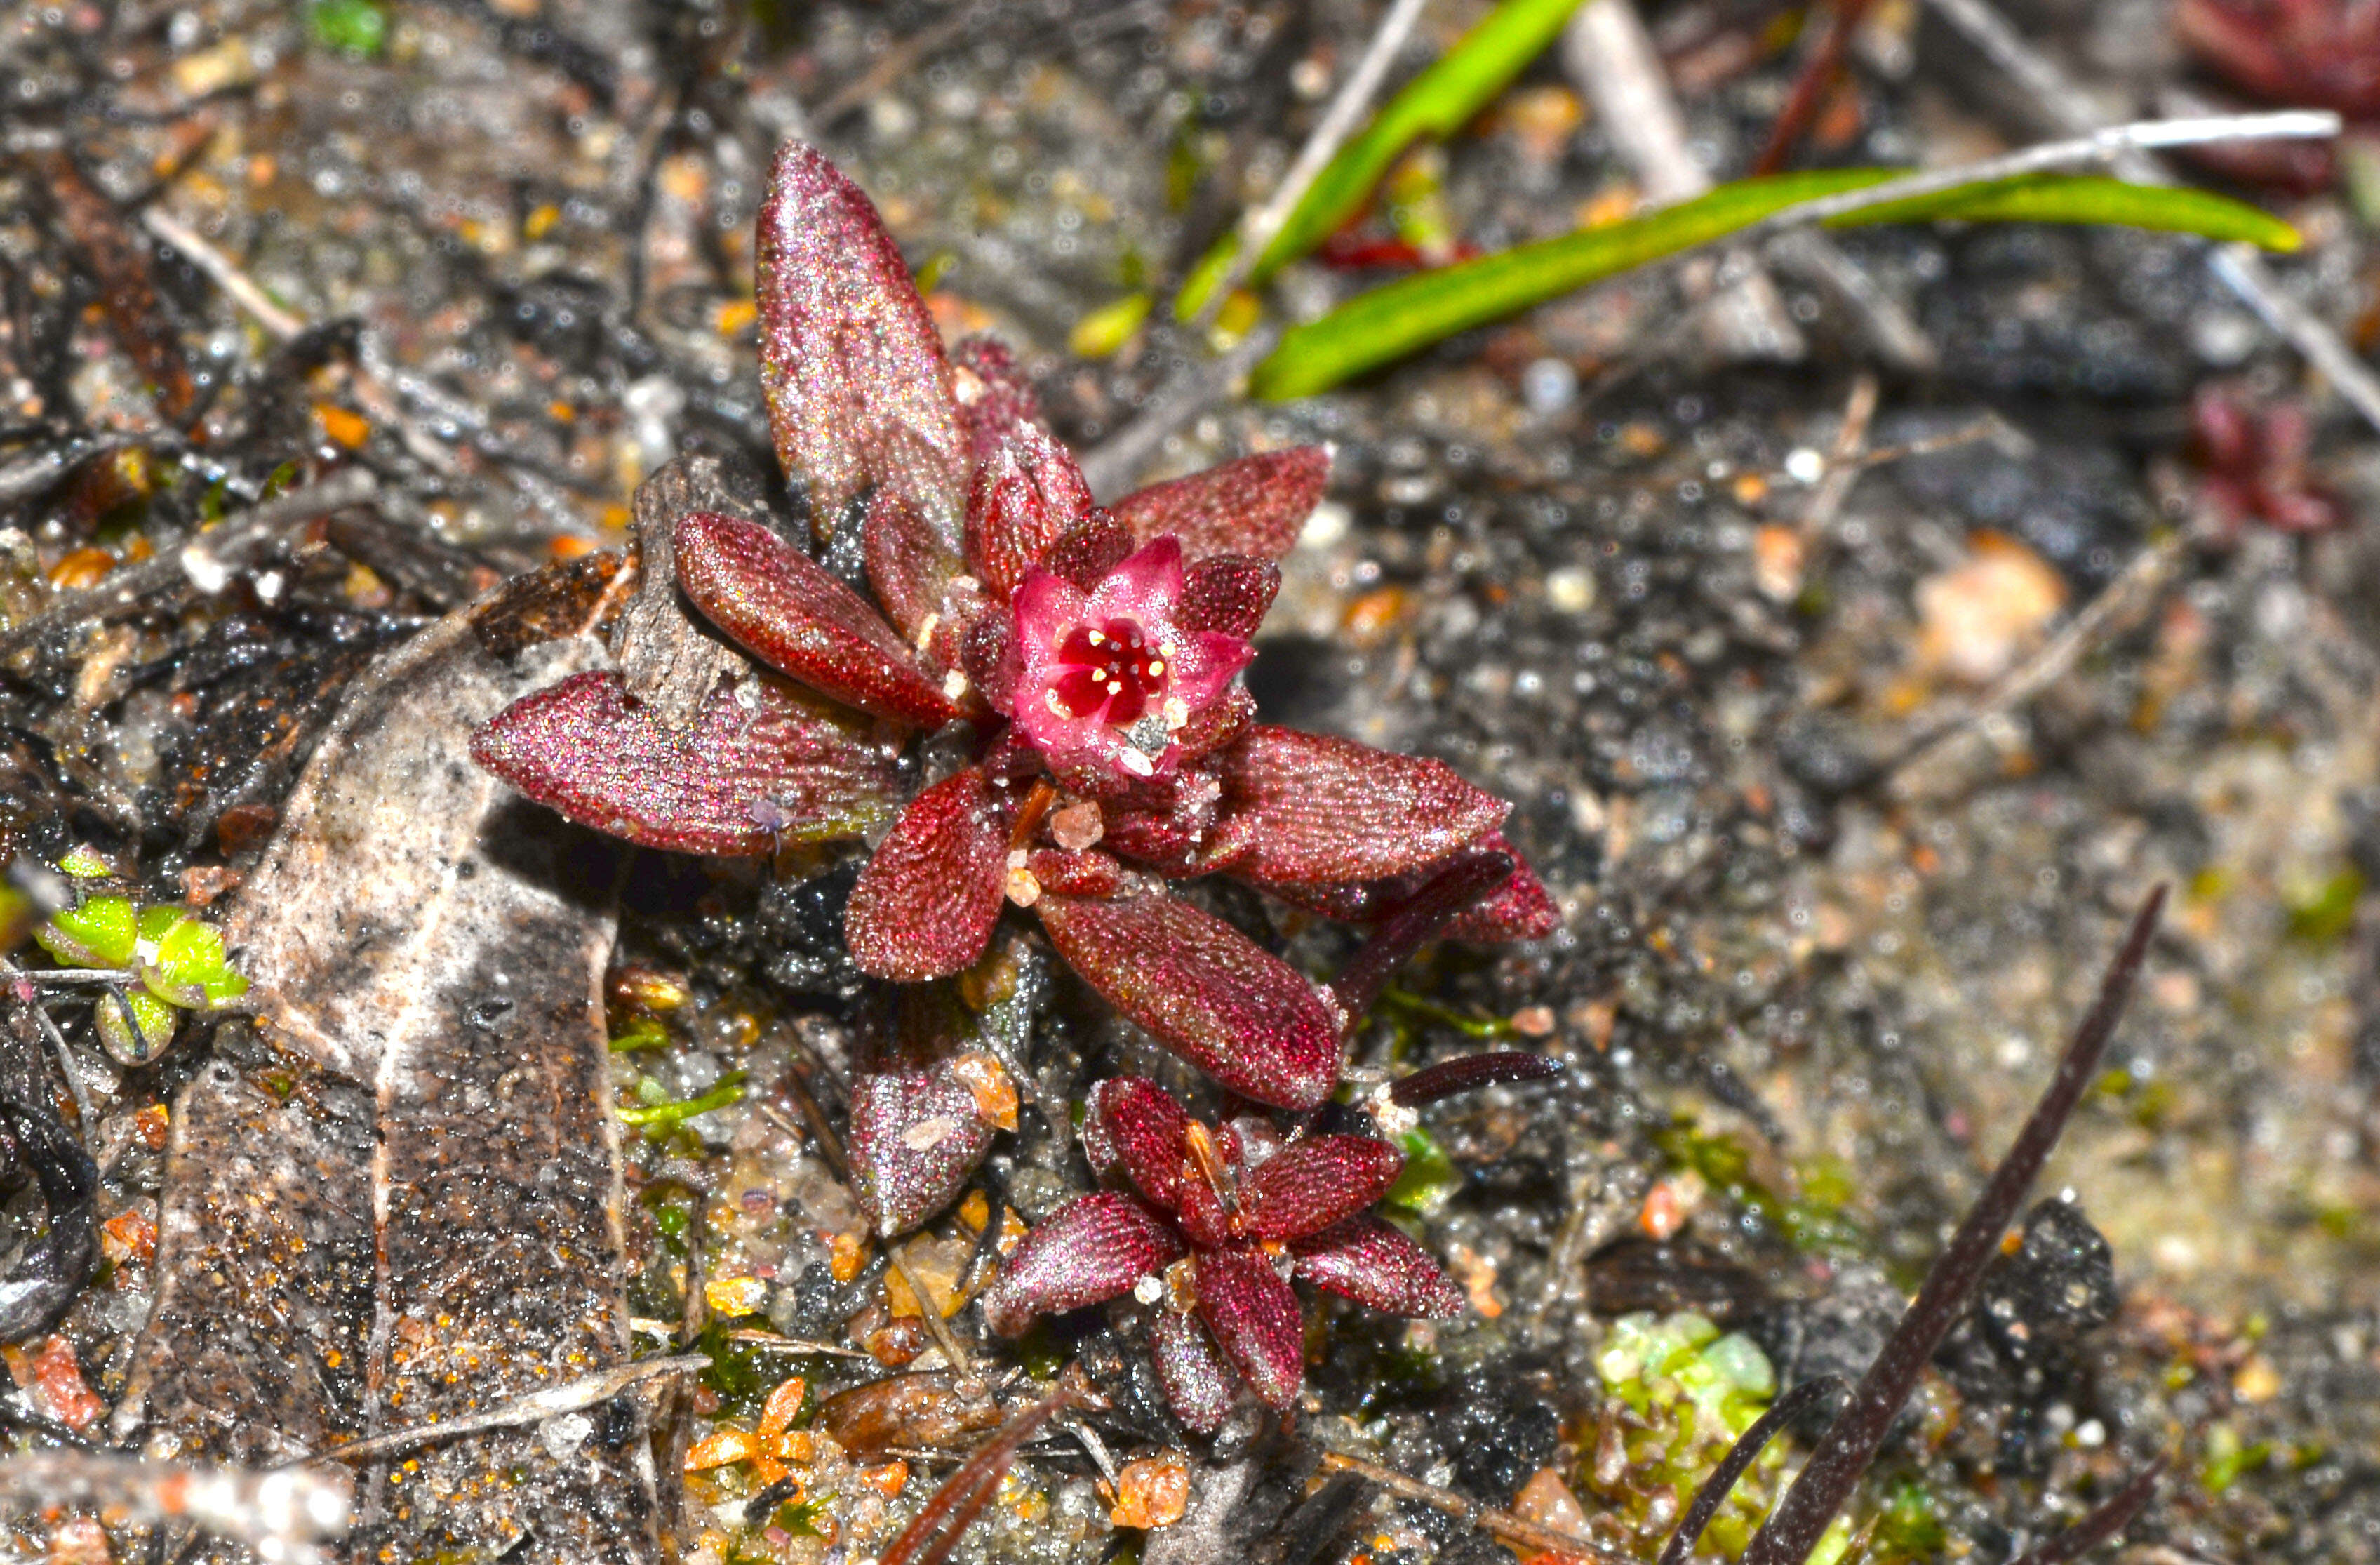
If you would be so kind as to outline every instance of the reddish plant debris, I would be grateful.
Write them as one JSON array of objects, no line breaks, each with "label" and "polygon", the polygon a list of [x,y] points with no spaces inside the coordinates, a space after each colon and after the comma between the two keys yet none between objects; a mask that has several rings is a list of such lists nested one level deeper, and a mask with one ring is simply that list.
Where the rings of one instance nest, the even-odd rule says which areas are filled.
[{"label": "reddish plant debris", "polygon": [[2305,405],[2288,398],[2252,407],[2232,390],[2214,385],[2201,389],[2192,406],[2191,455],[2203,470],[2203,489],[2229,530],[2253,520],[2286,533],[2324,531],[2337,525],[2340,516],[2336,503],[2311,482],[2306,467],[2313,429]]},{"label": "reddish plant debris", "polygon": [[1129,1292],[1158,1308],[1150,1338],[1166,1398],[1187,1427],[1207,1434],[1220,1426],[1242,1384],[1276,1411],[1291,1406],[1303,1381],[1304,1319],[1290,1280],[1296,1278],[1389,1314],[1445,1317],[1461,1312],[1464,1296],[1424,1249],[1368,1211],[1393,1185],[1404,1159],[1396,1146],[1366,1135],[1328,1134],[1284,1138],[1265,1120],[1245,1117],[1216,1128],[1192,1120],[1170,1094],[1142,1078],[1102,1081],[1092,1092],[1080,1134],[1094,1169],[1123,1185],[1070,1201],[1027,1236],[985,1297],[986,1320],[1004,1335],[1021,1333],[1034,1316],[1074,1310]]},{"label": "reddish plant debris", "polygon": [[[818,538],[859,526],[866,594],[761,524],[703,511],[679,517],[671,538],[677,583],[695,608],[750,658],[679,732],[611,673],[585,673],[517,702],[478,732],[475,758],[524,793],[575,820],[653,847],[733,856],[890,829],[863,869],[845,913],[848,945],[862,970],[907,985],[953,977],[982,959],[1005,904],[1032,909],[1086,982],[1134,1022],[1246,1098],[1281,1109],[1312,1109],[1334,1085],[1348,1008],[1229,925],[1174,898],[1168,881],[1220,872],[1335,916],[1390,926],[1468,849],[1493,852],[1496,874],[1431,930],[1487,941],[1550,934],[1558,910],[1498,831],[1510,807],[1437,762],[1259,724],[1240,681],[1286,552],[1323,491],[1330,459],[1315,447],[1260,454],[1098,506],[1071,455],[1046,431],[1006,349],[978,340],[945,354],[892,239],[865,197],[820,154],[796,143],[779,154],[761,223],[759,299],[765,382],[780,459],[808,496]],[[929,1062],[912,1083],[856,1089],[880,1123],[854,1124],[854,1141],[887,1232],[915,1225],[956,1193],[989,1134]],[[928,733],[961,762],[907,797],[893,770],[900,746]]]},{"label": "reddish plant debris", "polygon": [[2350,118],[2369,119],[2380,114],[2380,8],[2364,0],[2181,0],[2173,12],[2176,32],[2192,54],[2232,85],[2262,100],[2299,106],[2333,108]]}]

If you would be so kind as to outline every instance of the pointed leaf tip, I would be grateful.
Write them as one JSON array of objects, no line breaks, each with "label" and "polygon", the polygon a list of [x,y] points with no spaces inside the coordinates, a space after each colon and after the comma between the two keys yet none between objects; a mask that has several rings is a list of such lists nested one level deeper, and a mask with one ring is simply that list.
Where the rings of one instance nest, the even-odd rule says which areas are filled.
[{"label": "pointed leaf tip", "polygon": [[1325,1134],[1292,1143],[1256,1168],[1240,1184],[1241,1215],[1248,1235],[1261,1242],[1294,1240],[1328,1228],[1375,1205],[1393,1185],[1405,1159],[1396,1146],[1370,1136]]},{"label": "pointed leaf tip", "polygon": [[927,789],[909,804],[860,874],[845,910],[845,933],[852,958],[864,971],[905,983],[956,975],[982,954],[1002,905],[1006,868],[1006,835],[990,785],[980,769],[970,767]]},{"label": "pointed leaf tip", "polygon": [[617,674],[589,671],[517,700],[480,729],[472,740],[472,758],[525,795],[580,824],[654,848],[725,855],[766,855],[786,841],[823,841],[858,835],[891,813],[898,784],[891,758],[863,724],[771,679],[719,686],[684,734],[672,730],[627,695]]},{"label": "pointed leaf tip", "polygon": [[1318,1287],[1386,1314],[1445,1319],[1460,1314],[1467,1302],[1463,1292],[1422,1246],[1390,1224],[1369,1215],[1359,1215],[1292,1245],[1296,1256],[1295,1275]]},{"label": "pointed leaf tip", "polygon": [[674,537],[676,576],[687,597],[714,625],[756,656],[801,683],[858,709],[918,728],[936,728],[957,714],[954,707],[913,661],[908,649],[871,604],[764,526],[711,512],[680,517]]},{"label": "pointed leaf tip", "polygon": [[1329,1095],[1339,1069],[1337,1017],[1308,981],[1225,922],[1171,897],[1154,893],[1105,901],[1044,894],[1035,905],[1053,943],[1073,968],[1124,1016],[1235,1092],[1275,1108],[1310,1109]]},{"label": "pointed leaf tip", "polygon": [[871,485],[892,490],[913,503],[922,523],[955,555],[968,471],[967,447],[940,338],[896,245],[868,199],[817,149],[788,141],[777,155],[758,222],[757,300],[761,321],[761,377],[778,456],[787,474],[806,483],[820,536],[832,532],[847,505]]},{"label": "pointed leaf tip", "polygon": [[1353,741],[1258,723],[1221,757],[1224,800],[1208,864],[1261,886],[1312,886],[1385,879],[1432,865],[1497,828],[1512,807],[1469,783],[1439,761],[1378,750]]},{"label": "pointed leaf tip", "polygon": [[1168,534],[1181,538],[1186,558],[1194,561],[1219,554],[1238,554],[1275,561],[1287,552],[1325,492],[1330,463],[1330,452],[1318,445],[1257,454],[1138,491],[1116,502],[1111,510],[1142,543]]},{"label": "pointed leaf tip", "polygon": [[1129,1290],[1141,1277],[1159,1272],[1184,1254],[1182,1244],[1170,1226],[1134,1197],[1103,1191],[1069,1201],[1025,1237],[985,1296],[985,1316],[995,1331],[1009,1337],[1021,1333],[1035,1316],[1063,1313],[1104,1301]]},{"label": "pointed leaf tip", "polygon": [[1278,1411],[1292,1406],[1303,1379],[1304,1328],[1295,1294],[1261,1252],[1209,1250],[1198,1253],[1194,1261],[1196,1309],[1226,1359],[1237,1368],[1260,1401]]}]

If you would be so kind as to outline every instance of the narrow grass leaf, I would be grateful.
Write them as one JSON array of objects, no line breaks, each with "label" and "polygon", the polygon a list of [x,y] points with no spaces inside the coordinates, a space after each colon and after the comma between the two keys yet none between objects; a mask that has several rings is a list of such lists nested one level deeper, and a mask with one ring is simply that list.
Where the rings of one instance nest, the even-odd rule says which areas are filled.
[{"label": "narrow grass leaf", "polygon": [[2196,235],[2219,241],[2243,241],[2285,253],[2301,248],[2301,236],[2288,224],[2257,208],[2199,189],[2136,184],[2098,176],[2031,175],[1990,181],[1864,209],[1827,224],[1830,228],[1937,220],[2099,224]]},{"label": "narrow grass leaf", "polygon": [[[1282,266],[1308,253],[1357,212],[1393,161],[1418,139],[1446,139],[1473,118],[1551,43],[1580,0],[1506,0],[1390,102],[1321,171],[1247,274],[1249,285],[1260,285]],[[1192,320],[1226,268],[1238,239],[1227,235],[1194,268],[1174,306],[1177,320]]]}]

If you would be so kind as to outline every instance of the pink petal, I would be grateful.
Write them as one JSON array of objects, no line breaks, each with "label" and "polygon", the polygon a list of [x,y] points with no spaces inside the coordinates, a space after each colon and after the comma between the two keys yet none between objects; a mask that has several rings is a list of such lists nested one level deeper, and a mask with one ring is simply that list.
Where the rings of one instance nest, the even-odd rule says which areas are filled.
[{"label": "pink petal", "polygon": [[1243,641],[1254,637],[1280,588],[1281,568],[1269,561],[1238,555],[1218,555],[1200,560],[1186,568],[1177,622],[1186,630],[1218,632]]},{"label": "pink petal", "polygon": [[1184,1254],[1183,1244],[1168,1223],[1132,1196],[1104,1191],[1070,1200],[1026,1236],[984,1296],[985,1317],[993,1329],[1005,1337],[1020,1334],[1036,1316],[1064,1313],[1126,1292],[1141,1277],[1159,1272]]},{"label": "pink petal", "polygon": [[1080,523],[1091,513],[1092,498],[1071,455],[1037,425],[1020,423],[977,470],[968,501],[965,528],[967,558],[996,599],[1006,599],[1059,538]]},{"label": "pink petal", "polygon": [[1308,886],[1387,878],[1432,864],[1494,829],[1510,810],[1509,804],[1471,785],[1439,761],[1380,751],[1352,741],[1258,724],[1220,758],[1224,801],[1208,865],[1262,886]]},{"label": "pink petal", "polygon": [[908,1232],[939,1212],[958,1194],[990,1146],[993,1126],[983,1116],[973,1090],[953,1066],[964,1037],[955,996],[941,985],[904,987],[892,1037],[876,1038],[867,1064],[854,1074],[846,1144],[863,1203],[877,1217],[879,1232],[888,1237]]},{"label": "pink petal", "polygon": [[913,503],[917,521],[954,555],[958,551],[968,467],[967,451],[940,338],[897,247],[865,195],[814,148],[789,141],[776,158],[758,222],[757,298],[761,321],[761,379],[778,456],[787,475],[806,484],[819,536],[830,536],[848,504],[870,487],[882,487]]},{"label": "pink petal", "polygon": [[1238,1379],[1221,1359],[1205,1328],[1191,1314],[1168,1308],[1158,1311],[1149,1323],[1149,1343],[1161,1389],[1172,1412],[1184,1426],[1198,1434],[1212,1434],[1222,1425],[1236,1394]]},{"label": "pink petal", "polygon": [[890,753],[852,716],[770,678],[718,688],[685,734],[670,730],[628,696],[615,673],[579,673],[515,702],[480,729],[472,740],[473,759],[529,797],[577,822],[645,845],[676,851],[731,855],[766,855],[787,841],[822,841],[859,835],[890,813],[899,787]]},{"label": "pink petal", "polygon": [[995,337],[979,334],[962,339],[952,351],[952,382],[961,424],[967,435],[974,462],[985,462],[1019,426],[1041,424],[1041,413],[1036,394],[1007,346]]},{"label": "pink petal", "polygon": [[1085,613],[1095,618],[1127,617],[1151,628],[1173,625],[1184,580],[1184,552],[1179,540],[1168,537],[1148,542],[1117,564],[1090,592]]},{"label": "pink petal", "polygon": [[1044,894],[1035,905],[1054,945],[1073,968],[1124,1016],[1235,1092],[1271,1107],[1311,1108],[1328,1096],[1338,1073],[1338,1019],[1308,981],[1220,919],[1161,893],[1100,901]]},{"label": "pink petal", "polygon": [[852,957],[860,969],[907,983],[954,975],[980,957],[1000,911],[1006,875],[1007,832],[993,791],[980,768],[967,768],[928,789],[910,803],[861,872],[846,907],[844,934]]},{"label": "pink petal", "polygon": [[1186,1151],[1187,1115],[1177,1101],[1158,1085],[1137,1077],[1115,1077],[1099,1083],[1089,1095],[1080,1135],[1092,1168],[1103,1176],[1120,1171],[1153,1204],[1171,1212],[1178,1207]]},{"label": "pink petal", "polygon": [[1363,1135],[1326,1134],[1292,1142],[1254,1170],[1241,1183],[1239,1197],[1243,1232],[1258,1241],[1288,1241],[1314,1232],[1371,1207],[1389,1192],[1404,1162],[1402,1152],[1387,1142]]},{"label": "pink petal", "polygon": [[1296,1277],[1388,1315],[1445,1318],[1461,1314],[1466,1303],[1464,1294],[1423,1247],[1390,1224],[1370,1216],[1358,1216],[1294,1244]]},{"label": "pink petal", "polygon": [[905,646],[872,605],[763,526],[722,515],[698,512],[678,520],[674,536],[677,579],[690,601],[720,629],[761,660],[810,687],[868,711],[919,728],[936,728],[956,715],[955,706],[918,669]]},{"label": "pink petal", "polygon": [[1323,495],[1330,469],[1330,454],[1322,447],[1307,446],[1257,455],[1142,490],[1117,502],[1111,509],[1137,539],[1147,540],[1169,534],[1179,537],[1189,559],[1229,553],[1277,560],[1293,545],[1305,522]]},{"label": "pink petal", "polygon": [[1296,1296],[1265,1255],[1248,1251],[1201,1251],[1194,1259],[1196,1307],[1226,1359],[1239,1371],[1261,1401],[1279,1411],[1292,1406],[1303,1378],[1304,1326]]}]

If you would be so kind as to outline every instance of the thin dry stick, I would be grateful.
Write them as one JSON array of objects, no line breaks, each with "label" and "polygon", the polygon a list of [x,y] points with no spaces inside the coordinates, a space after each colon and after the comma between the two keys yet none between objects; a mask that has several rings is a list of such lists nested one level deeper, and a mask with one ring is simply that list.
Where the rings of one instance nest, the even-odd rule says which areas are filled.
[{"label": "thin dry stick", "polygon": [[[2303,356],[2374,428],[2380,429],[2380,380],[2335,331],[2283,292],[2260,256],[2245,244],[2216,248],[2209,258],[2210,270],[2268,325]],[[2100,123],[2099,110],[2063,70],[2017,34],[1986,0],[1928,0],[1935,10],[2030,95],[2048,122],[2070,133],[2087,131]],[[2118,164],[2125,177],[2157,183],[2171,183],[2171,176],[2152,159],[2136,154]]]},{"label": "thin dry stick", "polygon": [[446,1442],[460,1437],[533,1423],[583,1410],[607,1401],[629,1387],[655,1377],[698,1372],[712,1363],[706,1354],[687,1354],[631,1363],[530,1394],[489,1411],[433,1424],[417,1425],[361,1439],[277,1464],[273,1471],[323,1462],[351,1464]]},{"label": "thin dry stick", "polygon": [[1113,497],[1132,479],[1168,437],[1229,394],[1235,382],[1280,341],[1279,328],[1264,322],[1220,358],[1189,367],[1156,394],[1147,407],[1129,424],[1084,455],[1079,465],[1086,482],[1095,494]]},{"label": "thin dry stick", "polygon": [[2134,621],[2160,595],[2178,570],[2186,540],[2180,531],[2167,534],[2141,552],[2073,620],[2041,649],[2008,675],[1970,710],[1920,730],[1879,769],[1888,776],[1906,770],[1961,734],[1970,733],[2025,704],[2063,677],[2091,650]]},{"label": "thin dry stick", "polygon": [[1826,470],[1799,527],[1804,539],[1814,539],[1828,528],[1864,468],[1858,462],[1878,402],[1880,386],[1875,374],[1863,372],[1855,380]]},{"label": "thin dry stick", "polygon": [[139,608],[185,576],[202,592],[220,591],[248,553],[290,528],[371,498],[378,491],[377,479],[369,470],[350,467],[314,484],[260,504],[236,516],[181,548],[114,571],[97,586],[56,597],[40,614],[0,635],[0,659],[6,658],[55,630],[86,618],[106,619]]},{"label": "thin dry stick", "polygon": [[1401,1497],[1428,1504],[1509,1543],[1573,1559],[1599,1561],[1607,1565],[1638,1565],[1628,1552],[1569,1534],[1538,1526],[1501,1510],[1481,1506],[1456,1492],[1420,1481],[1390,1468],[1338,1452],[1325,1452],[1319,1461],[1323,1470],[1353,1473]]},{"label": "thin dry stick", "polygon": [[887,1241],[886,1253],[893,1269],[908,1288],[919,1305],[920,1318],[947,1362],[957,1374],[962,1392],[969,1386],[980,1387],[982,1382],[973,1366],[969,1356],[943,1321],[939,1304],[910,1269],[898,1249]]},{"label": "thin dry stick", "polygon": [[882,92],[920,60],[953,42],[978,22],[978,7],[970,3],[935,25],[884,51],[863,75],[835,91],[811,112],[808,117],[812,128],[824,131],[846,114]]},{"label": "thin dry stick", "polygon": [[[99,1127],[96,1113],[70,1046],[55,1022],[39,999],[25,1001],[53,1054],[78,1111],[78,1131],[87,1148]],[[5,957],[0,957],[0,978],[15,984],[30,977]],[[121,980],[121,973],[113,976]]]},{"label": "thin dry stick", "polygon": [[[1597,117],[1653,206],[1668,206],[1701,196],[1713,188],[1712,176],[1693,158],[1684,119],[1657,49],[1631,0],[1590,0],[1570,18],[1560,46],[1564,68],[1593,103]],[[1807,346],[1767,277],[1746,260],[1722,285],[1714,286],[1707,261],[1688,270],[1683,282],[1689,294],[1707,294],[1707,309],[1695,316],[1707,343],[1730,358],[1799,358]]]},{"label": "thin dry stick", "polygon": [[1236,249],[1196,314],[1193,324],[1203,331],[1274,239],[1312,185],[1357,127],[1398,54],[1413,30],[1427,0],[1394,0],[1354,67],[1272,193],[1262,205],[1247,213],[1238,226]]},{"label": "thin dry stick", "polygon": [[299,1473],[258,1473],[225,1466],[186,1464],[109,1452],[49,1450],[23,1453],[0,1462],[0,1507],[42,1510],[64,1505],[95,1507],[144,1525],[184,1523],[243,1546],[274,1565],[319,1565],[326,1559],[314,1541],[344,1535],[349,1523],[350,1498],[337,1481]]},{"label": "thin dry stick", "polygon": [[308,325],[301,317],[279,305],[221,250],[182,222],[154,205],[142,210],[141,223],[153,236],[174,248],[259,322],[273,337],[285,342],[300,335]]},{"label": "thin dry stick", "polygon": [[2131,1477],[2113,1496],[2075,1523],[2013,1561],[2010,1565],[2063,1565],[2114,1536],[2131,1522],[2147,1504],[2171,1458],[2162,1454]]}]

